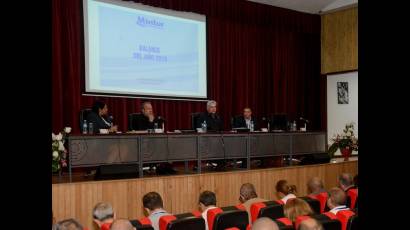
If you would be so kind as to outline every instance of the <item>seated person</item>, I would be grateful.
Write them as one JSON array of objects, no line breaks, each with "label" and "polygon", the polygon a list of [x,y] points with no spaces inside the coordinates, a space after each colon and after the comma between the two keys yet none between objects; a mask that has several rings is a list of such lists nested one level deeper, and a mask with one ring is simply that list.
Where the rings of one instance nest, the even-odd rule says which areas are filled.
[{"label": "seated person", "polygon": [[112,205],[109,203],[103,202],[99,202],[101,203],[96,204],[93,210],[93,220],[97,225],[100,230],[103,225],[111,225],[115,218],[115,213],[114,213]]},{"label": "seated person", "polygon": [[133,226],[129,220],[125,219],[116,219],[112,224],[110,228],[110,230],[136,230],[135,226],[134,228]]},{"label": "seated person", "polygon": [[254,130],[258,130],[257,123],[255,117],[252,116],[252,111],[249,107],[245,107],[243,111],[243,115],[241,115],[237,117],[234,118],[233,124],[233,128],[246,128],[250,129],[251,121],[253,122],[254,126]]},{"label": "seated person", "polygon": [[142,103],[141,110],[142,113],[138,115],[135,118],[132,122],[131,126],[133,130],[144,130],[153,129],[155,128],[155,124],[157,124],[157,128],[162,128],[162,125],[163,121],[154,115],[153,108],[151,102],[147,101],[146,101]]},{"label": "seated person", "polygon": [[260,218],[259,218],[254,222],[252,226],[252,230],[279,230],[279,226],[271,219],[267,217],[262,217]]},{"label": "seated person", "polygon": [[173,215],[164,210],[163,207],[163,201],[160,195],[156,192],[150,192],[146,194],[142,198],[144,210],[148,213],[148,218],[150,219],[152,226],[155,230],[159,230],[159,221],[160,217],[167,215]]},{"label": "seated person", "polygon": [[341,189],[337,187],[333,187],[329,192],[329,197],[327,201],[327,206],[329,207],[330,211],[336,215],[338,211],[345,210],[349,210],[349,209],[346,205],[346,193]]},{"label": "seated person", "polygon": [[284,215],[293,222],[295,222],[295,221],[298,216],[307,215],[311,215],[315,213],[313,211],[307,202],[299,198],[292,198],[287,201],[283,208],[284,208]]},{"label": "seated person", "polygon": [[203,113],[200,113],[198,120],[196,121],[195,128],[201,128],[204,121],[206,121],[208,131],[223,131],[223,121],[221,117],[217,114],[217,102],[212,100],[207,102],[207,111]]},{"label": "seated person", "polygon": [[309,180],[307,184],[309,195],[317,195],[321,193],[326,192],[326,190],[324,188],[322,180],[318,177],[314,177],[310,179]]},{"label": "seated person", "polygon": [[277,197],[281,200],[286,204],[287,200],[291,198],[296,198],[296,194],[295,196],[296,190],[296,186],[294,185],[288,185],[288,182],[285,180],[279,180],[276,185]]},{"label": "seated person", "polygon": [[353,179],[354,183],[354,187],[357,188],[358,188],[358,174],[356,174],[356,177],[355,175]]},{"label": "seated person", "polygon": [[352,175],[348,173],[342,173],[338,178],[338,182],[339,188],[340,188],[345,192],[347,193],[350,189],[354,189],[357,187],[355,187]]},{"label": "seated person", "polygon": [[83,230],[83,228],[80,223],[79,223],[74,219],[70,218],[72,219],[66,219],[59,222],[52,227],[52,230]]},{"label": "seated person", "polygon": [[89,113],[87,117],[87,123],[93,123],[93,129],[94,133],[99,133],[99,129],[108,129],[110,133],[111,132],[116,132],[118,128],[117,127],[116,125],[112,126],[106,117],[108,113],[108,109],[107,104],[101,101],[95,101],[92,107],[92,112]]},{"label": "seated person", "polygon": [[207,215],[208,210],[216,208],[216,194],[210,191],[205,191],[201,193],[199,197],[199,207],[202,213],[202,217],[205,221],[205,229],[208,230],[208,226]]},{"label": "seated person", "polygon": [[323,228],[322,224],[317,221],[317,220],[313,218],[309,218],[307,219],[302,221],[299,226],[298,230],[323,230]]},{"label": "seated person", "polygon": [[246,209],[247,213],[248,211],[249,223],[251,223],[251,213],[250,208],[253,203],[262,202],[268,201],[267,200],[260,198],[258,198],[256,191],[253,184],[249,183],[246,183],[242,185],[240,189],[240,195],[239,200]]}]

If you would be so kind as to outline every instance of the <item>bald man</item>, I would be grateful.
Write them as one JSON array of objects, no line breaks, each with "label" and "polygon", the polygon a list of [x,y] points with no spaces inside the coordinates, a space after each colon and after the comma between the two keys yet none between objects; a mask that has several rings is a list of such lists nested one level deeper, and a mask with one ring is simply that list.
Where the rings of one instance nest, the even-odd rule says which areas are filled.
[{"label": "bald man", "polygon": [[332,213],[336,215],[338,211],[345,210],[349,210],[349,209],[346,204],[346,193],[341,189],[337,187],[335,187],[330,190],[329,191],[329,197],[327,201],[327,205]]},{"label": "bald man", "polygon": [[312,218],[308,218],[300,223],[298,230],[323,230],[323,226],[315,219]]},{"label": "bald man", "polygon": [[136,230],[136,228],[132,226],[131,222],[129,220],[125,219],[116,219],[111,225],[110,230]]},{"label": "bald man", "polygon": [[279,228],[277,224],[272,220],[270,218],[264,217],[260,217],[262,218],[257,219],[252,226],[251,230],[279,230]]},{"label": "bald man", "polygon": [[314,177],[310,179],[307,184],[308,190],[310,193],[310,195],[317,195],[323,192],[327,192],[326,191],[324,188],[322,180],[318,177]]},{"label": "bald man", "polygon": [[343,191],[347,193],[350,189],[352,189],[356,188],[354,184],[353,178],[351,174],[347,173],[344,173],[340,175],[338,179],[339,186]]}]

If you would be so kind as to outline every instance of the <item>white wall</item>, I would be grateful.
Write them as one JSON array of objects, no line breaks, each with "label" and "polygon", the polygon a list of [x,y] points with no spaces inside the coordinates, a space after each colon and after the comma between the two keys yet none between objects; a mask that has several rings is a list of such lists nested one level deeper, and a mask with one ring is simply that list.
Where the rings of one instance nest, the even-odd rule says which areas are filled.
[{"label": "white wall", "polygon": [[[327,75],[327,124],[328,140],[329,146],[332,142],[331,139],[334,134],[341,134],[343,131],[343,129],[347,123],[354,122],[355,124],[354,128],[355,128],[354,134],[358,137],[358,71],[341,74]],[[348,82],[348,90],[349,104],[338,104],[337,93],[337,82]],[[339,149],[334,155],[340,155]],[[354,155],[358,152],[353,152]]]}]

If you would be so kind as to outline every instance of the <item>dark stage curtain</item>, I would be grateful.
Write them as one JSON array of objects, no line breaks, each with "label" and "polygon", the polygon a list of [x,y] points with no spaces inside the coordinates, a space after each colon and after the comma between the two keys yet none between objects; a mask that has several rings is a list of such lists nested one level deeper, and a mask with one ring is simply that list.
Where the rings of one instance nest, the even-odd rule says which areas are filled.
[{"label": "dark stage curtain", "polygon": [[[207,15],[208,77],[209,98],[218,101],[219,112],[224,119],[225,128],[230,129],[230,117],[240,113],[245,106],[250,106],[257,117],[275,113],[287,113],[292,120],[302,115],[311,121],[311,128],[315,130],[326,130],[325,79],[320,73],[320,16],[303,13],[242,0],[145,0],[136,2],[175,10],[188,11]],[[120,129],[126,131],[128,114],[140,111],[141,99],[82,96],[82,90],[84,83],[84,54],[82,0],[54,0],[52,4],[52,126],[54,132],[58,132],[65,126],[73,126],[73,132],[79,133],[79,109],[90,107],[96,98],[104,100]],[[206,102],[162,100],[151,100],[156,114],[166,118],[166,130],[191,128],[190,113],[204,111],[206,107]]]}]

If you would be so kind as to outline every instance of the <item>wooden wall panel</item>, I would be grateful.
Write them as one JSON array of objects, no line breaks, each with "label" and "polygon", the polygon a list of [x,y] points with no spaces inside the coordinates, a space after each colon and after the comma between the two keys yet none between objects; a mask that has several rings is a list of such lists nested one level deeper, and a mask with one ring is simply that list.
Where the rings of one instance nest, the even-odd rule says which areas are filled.
[{"label": "wooden wall panel", "polygon": [[298,187],[298,195],[302,196],[307,194],[306,183],[310,177],[317,176],[323,179],[326,189],[337,185],[337,175],[343,172],[357,174],[357,161],[339,163],[281,168],[219,173],[212,173],[197,175],[174,176],[123,180],[52,184],[52,209],[57,221],[68,218],[74,218],[80,221],[84,226],[95,229],[92,222],[92,207],[99,202],[104,201],[112,203],[118,217],[134,219],[143,217],[142,197],[146,192],[155,191],[160,193],[163,198],[165,208],[173,213],[189,212],[197,209],[198,197],[200,192],[207,190],[214,191],[217,196],[217,206],[238,205],[239,187],[244,183],[249,182],[254,184],[260,197],[271,200],[277,199],[275,192],[275,185],[278,180],[285,179]]},{"label": "wooden wall panel", "polygon": [[321,16],[322,31],[321,38],[321,61],[322,65],[320,73],[325,74],[345,71],[358,70],[358,18],[357,7],[355,7],[327,14]]}]

